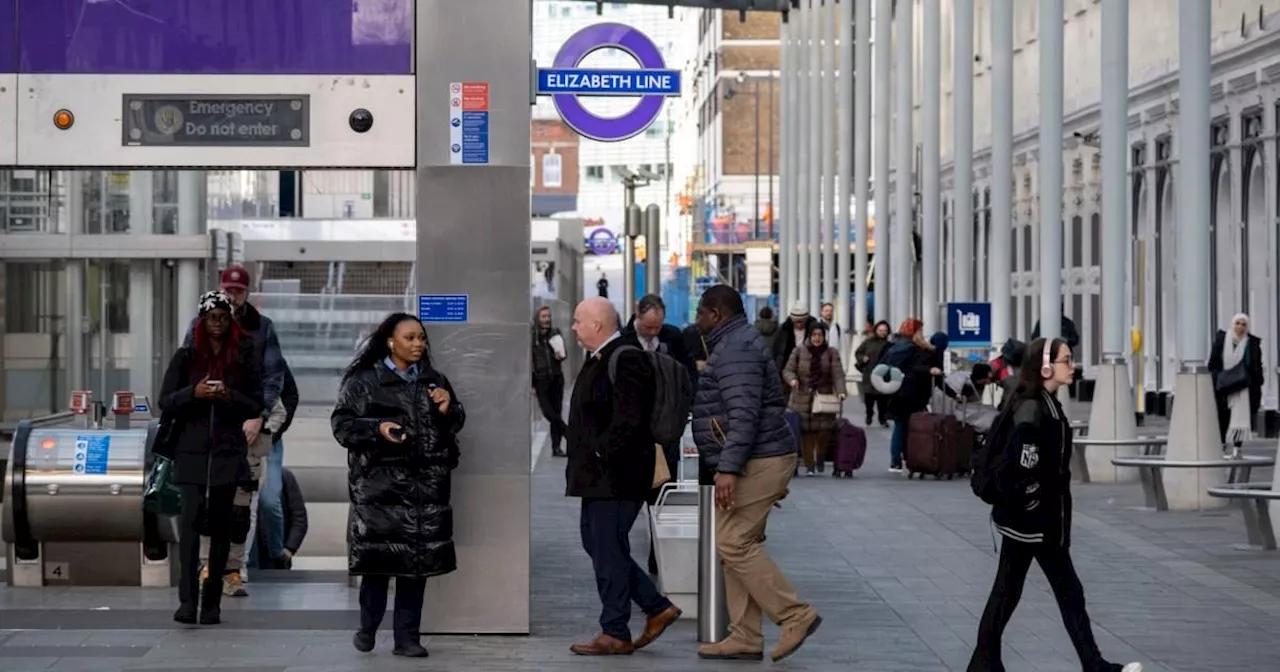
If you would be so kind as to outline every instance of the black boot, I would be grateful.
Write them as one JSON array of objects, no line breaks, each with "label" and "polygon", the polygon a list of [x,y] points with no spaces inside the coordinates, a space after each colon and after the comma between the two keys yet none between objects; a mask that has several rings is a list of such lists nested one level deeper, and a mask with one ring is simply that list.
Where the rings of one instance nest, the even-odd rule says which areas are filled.
[{"label": "black boot", "polygon": [[416,658],[423,658],[428,657],[429,653],[427,649],[416,639],[411,639],[404,642],[395,644],[392,654],[398,656]]},{"label": "black boot", "polygon": [[175,612],[173,618],[176,622],[189,625],[197,624],[197,608],[193,602],[183,602]]},{"label": "black boot", "polygon": [[220,624],[220,603],[222,596],[222,580],[211,576],[204,581],[201,599],[199,618],[199,623],[203,625],[215,625]]}]

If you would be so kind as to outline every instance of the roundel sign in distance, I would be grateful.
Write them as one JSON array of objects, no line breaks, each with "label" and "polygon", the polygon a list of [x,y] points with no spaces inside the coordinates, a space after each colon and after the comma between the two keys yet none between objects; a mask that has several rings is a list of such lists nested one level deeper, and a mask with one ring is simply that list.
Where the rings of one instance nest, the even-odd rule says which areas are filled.
[{"label": "roundel sign in distance", "polygon": [[[552,68],[538,69],[537,94],[551,96],[559,114],[566,124],[584,137],[601,142],[615,142],[625,140],[644,132],[660,115],[665,97],[679,97],[681,85],[680,71],[666,68],[661,52],[649,37],[633,27],[615,23],[603,23],[584,28],[570,37],[557,54]],[[583,96],[590,97],[620,96],[639,97],[639,102],[630,112],[615,118],[598,116],[587,109],[578,98]],[[631,55],[639,64],[640,68],[623,70],[579,68],[579,64],[591,53],[606,48],[618,49]]]}]

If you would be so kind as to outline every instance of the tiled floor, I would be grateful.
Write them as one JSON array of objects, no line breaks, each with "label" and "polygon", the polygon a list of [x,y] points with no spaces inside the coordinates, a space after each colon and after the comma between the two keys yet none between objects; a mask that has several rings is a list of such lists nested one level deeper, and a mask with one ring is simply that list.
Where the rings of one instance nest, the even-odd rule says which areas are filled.
[{"label": "tiled floor", "polygon": [[[623,659],[583,659],[569,654],[568,644],[593,632],[598,608],[588,562],[577,541],[577,502],[562,498],[562,462],[543,454],[535,468],[533,634],[528,637],[430,637],[428,662],[393,659],[385,638],[373,654],[357,654],[349,644],[355,596],[341,584],[253,583],[251,598],[230,600],[220,628],[172,629],[169,619],[174,599],[171,591],[128,589],[0,590],[0,670],[220,670],[301,671],[415,669],[485,672],[497,670],[738,670],[757,666],[697,661],[694,624],[682,622],[647,650]],[[791,495],[770,519],[769,548],[799,590],[825,616],[825,625],[803,650],[774,669],[888,672],[963,670],[994,569],[993,543],[984,506],[970,494],[966,481],[907,481],[887,473],[887,430],[871,430],[868,464],[855,480],[812,478],[793,483]],[[1280,640],[1280,553],[1242,552],[1231,548],[1244,537],[1238,512],[1154,513],[1136,510],[1142,498],[1137,485],[1078,485],[1074,559],[1084,581],[1099,643],[1114,661],[1140,660],[1151,670],[1194,672],[1280,669],[1275,642]],[[1035,572],[1006,639],[1006,663],[1010,671],[1071,672],[1080,669],[1043,578]],[[645,535],[637,526],[635,555],[643,556]]]}]

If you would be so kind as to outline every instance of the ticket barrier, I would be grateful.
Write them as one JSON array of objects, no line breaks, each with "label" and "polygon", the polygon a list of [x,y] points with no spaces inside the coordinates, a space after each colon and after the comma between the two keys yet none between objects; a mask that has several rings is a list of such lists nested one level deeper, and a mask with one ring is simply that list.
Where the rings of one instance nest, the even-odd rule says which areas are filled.
[{"label": "ticket barrier", "polygon": [[6,545],[9,585],[24,587],[57,586],[172,586],[176,572],[176,526],[174,520],[143,513],[142,498],[146,475],[153,459],[152,448],[159,424],[146,400],[128,393],[116,393],[110,411],[115,422],[106,423],[107,410],[81,391],[73,394],[71,418],[59,417],[57,422],[42,419],[21,421],[16,429],[4,475],[4,500],[0,508],[0,532]]},{"label": "ticket barrier", "polygon": [[699,512],[697,473],[697,452],[690,435],[686,435],[681,448],[682,452],[675,480],[664,484],[654,505],[649,512],[650,541],[654,546],[658,569],[658,587],[684,614],[683,618],[691,619],[696,617],[698,600]]}]

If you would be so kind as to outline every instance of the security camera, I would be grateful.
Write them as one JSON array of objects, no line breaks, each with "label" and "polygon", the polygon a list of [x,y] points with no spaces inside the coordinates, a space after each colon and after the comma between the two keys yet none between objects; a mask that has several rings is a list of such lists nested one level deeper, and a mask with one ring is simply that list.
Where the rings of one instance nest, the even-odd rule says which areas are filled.
[{"label": "security camera", "polygon": [[352,112],[349,118],[349,125],[352,130],[358,133],[364,133],[369,131],[372,127],[374,123],[374,118],[371,112],[364,108],[360,108]]}]

